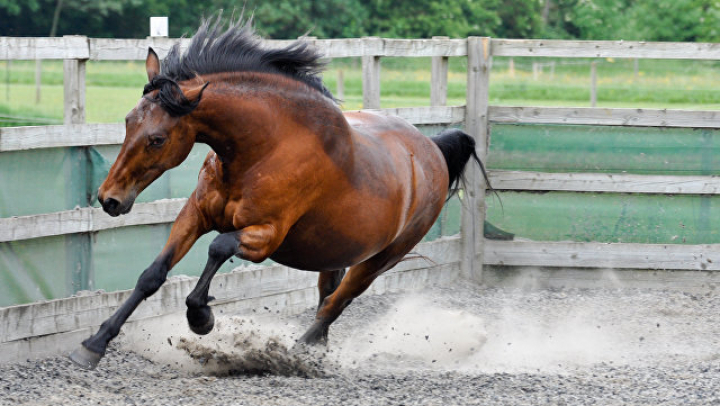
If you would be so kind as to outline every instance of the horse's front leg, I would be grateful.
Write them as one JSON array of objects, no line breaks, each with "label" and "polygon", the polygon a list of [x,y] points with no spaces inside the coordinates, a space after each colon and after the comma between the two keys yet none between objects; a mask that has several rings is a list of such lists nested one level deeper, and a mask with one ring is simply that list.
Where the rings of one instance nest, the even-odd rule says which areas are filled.
[{"label": "horse's front leg", "polygon": [[200,220],[200,214],[196,208],[194,194],[182,209],[173,226],[167,243],[154,262],[141,274],[131,295],[115,312],[110,318],[103,322],[97,333],[85,340],[79,348],[70,354],[70,359],[80,366],[87,369],[94,369],[103,356],[110,341],[118,335],[121,327],[141,302],[156,292],[165,281],[170,270],[189,250],[198,238],[206,232]]},{"label": "horse's front leg", "polygon": [[217,271],[230,257],[239,253],[239,232],[229,232],[217,236],[209,246],[207,263],[196,286],[186,299],[187,310],[186,315],[190,329],[197,334],[202,335],[208,334],[212,329],[214,325],[214,317],[208,303],[212,298],[208,296],[211,281]]},{"label": "horse's front leg", "polygon": [[256,225],[244,228],[240,230],[221,234],[216,237],[210,245],[208,253],[208,261],[196,286],[186,299],[187,311],[187,318],[190,329],[197,334],[204,335],[209,333],[214,325],[214,317],[208,302],[213,299],[209,296],[210,284],[215,274],[225,261],[234,255],[255,262],[261,262],[272,254],[282,241],[277,232],[277,228],[271,225]]}]

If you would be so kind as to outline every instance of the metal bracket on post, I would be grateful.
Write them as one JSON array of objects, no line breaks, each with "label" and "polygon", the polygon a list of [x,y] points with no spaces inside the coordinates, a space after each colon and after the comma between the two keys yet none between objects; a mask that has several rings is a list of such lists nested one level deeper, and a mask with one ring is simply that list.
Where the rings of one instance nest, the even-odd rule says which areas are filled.
[{"label": "metal bracket on post", "polygon": [[[71,234],[65,236],[67,289],[70,294],[83,290],[92,288],[92,256],[91,237],[89,233]],[[89,189],[91,173],[87,147],[69,147],[64,169],[66,180],[66,209],[89,206],[92,193]],[[85,123],[86,101],[85,97],[86,85],[86,59],[65,59],[64,64],[64,125],[69,126]]]},{"label": "metal bracket on post", "polygon": [[[466,118],[465,126],[468,133],[476,140],[476,152],[482,161],[486,162],[488,143],[488,123],[489,79],[491,63],[490,37],[469,37],[467,46],[468,52],[468,62]],[[471,161],[466,172],[466,188],[463,194],[463,204],[461,222],[461,273],[465,278],[478,282],[482,282],[484,239],[483,230],[485,218],[485,194],[486,186],[479,170]]]}]

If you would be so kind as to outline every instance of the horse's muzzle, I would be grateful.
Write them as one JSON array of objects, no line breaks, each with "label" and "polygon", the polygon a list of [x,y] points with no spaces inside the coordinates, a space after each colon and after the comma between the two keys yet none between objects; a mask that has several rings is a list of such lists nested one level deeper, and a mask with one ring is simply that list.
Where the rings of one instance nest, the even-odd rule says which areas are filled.
[{"label": "horse's muzzle", "polygon": [[111,216],[116,217],[122,214],[125,214],[129,212],[133,205],[134,201],[130,201],[130,203],[122,204],[117,200],[110,197],[106,199],[98,199],[103,208],[103,210]]}]

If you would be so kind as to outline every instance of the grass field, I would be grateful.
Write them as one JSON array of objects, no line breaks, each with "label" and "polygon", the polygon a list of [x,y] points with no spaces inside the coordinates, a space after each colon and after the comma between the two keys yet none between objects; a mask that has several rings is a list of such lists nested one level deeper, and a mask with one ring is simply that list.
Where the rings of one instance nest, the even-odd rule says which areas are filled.
[{"label": "grass field", "polygon": [[[629,107],[695,109],[720,109],[720,63],[702,61],[644,60],[639,62],[637,75],[632,60],[598,59],[598,107]],[[566,60],[516,58],[514,75],[509,70],[509,58],[495,58],[491,75],[490,102],[495,105],[542,106],[588,106],[590,97],[590,59]],[[58,123],[62,121],[63,77],[61,61],[43,61],[41,103],[35,101],[35,63],[31,61],[13,61],[9,66],[7,62],[0,62],[0,125],[13,125]],[[146,81],[143,64],[139,61],[117,62],[102,62],[92,61],[87,63],[87,121],[93,123],[120,122],[141,96],[141,90]],[[430,58],[384,58],[382,64],[381,107],[405,107],[429,105],[430,83]],[[343,71],[345,92],[343,109],[357,109],[362,107],[362,78],[359,59],[345,58],[332,61],[324,75],[325,83],[334,92],[337,88],[338,69]],[[465,103],[465,58],[451,58],[448,88],[448,105],[461,105]],[[533,75],[532,62],[542,63],[541,71]]]}]

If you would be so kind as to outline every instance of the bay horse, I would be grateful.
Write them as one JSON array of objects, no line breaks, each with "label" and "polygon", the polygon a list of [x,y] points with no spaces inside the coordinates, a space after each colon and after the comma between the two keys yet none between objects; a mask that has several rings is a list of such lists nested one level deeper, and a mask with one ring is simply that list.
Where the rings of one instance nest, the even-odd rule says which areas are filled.
[{"label": "bay horse", "polygon": [[425,235],[439,215],[450,190],[454,190],[471,156],[479,163],[473,138],[459,130],[449,129],[432,138],[424,137],[417,129],[398,117],[387,117],[368,112],[342,112],[320,78],[321,54],[300,40],[282,49],[266,49],[252,28],[251,21],[222,24],[219,18],[203,22],[184,54],[176,43],[162,63],[151,47],[146,58],[147,83],[141,99],[126,117],[126,136],[118,156],[97,195],[104,211],[113,216],[129,213],[138,194],[166,171],[184,162],[196,142],[211,146],[199,174],[197,186],[175,220],[168,241],[156,259],[140,276],[131,295],[99,329],[69,356],[76,364],[89,369],[95,368],[112,340],[137,306],[161,287],[171,269],[201,236],[215,229],[220,233],[209,246],[208,260],[196,286],[186,299],[188,323],[193,333],[208,334],[215,324],[210,306],[209,285],[219,267],[233,256],[258,263],[269,258],[292,268],[318,272],[319,303],[315,320],[299,341],[310,344],[326,342],[329,326],[352,300],[368,288],[373,280],[399,262]]}]

